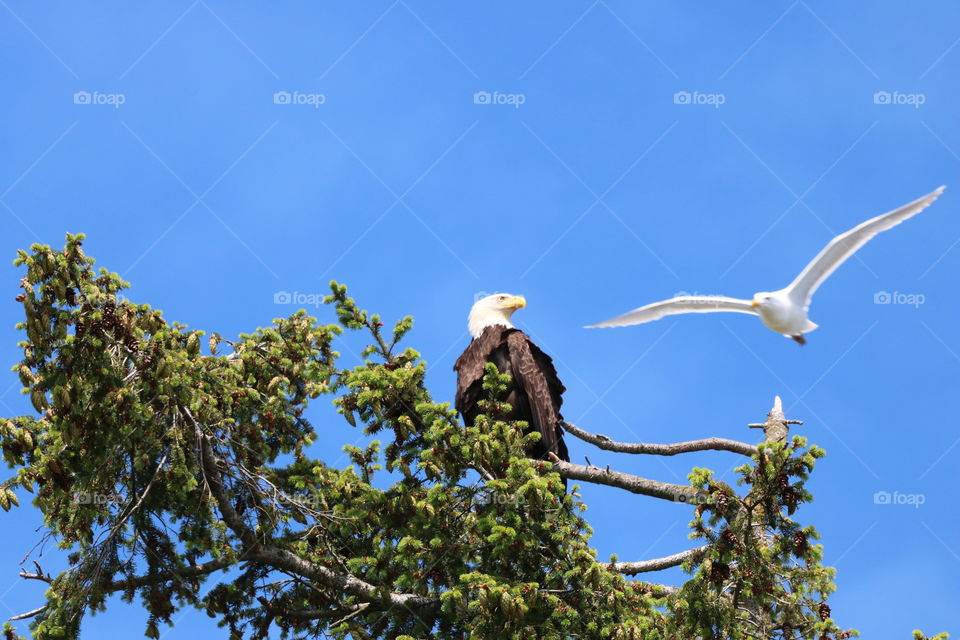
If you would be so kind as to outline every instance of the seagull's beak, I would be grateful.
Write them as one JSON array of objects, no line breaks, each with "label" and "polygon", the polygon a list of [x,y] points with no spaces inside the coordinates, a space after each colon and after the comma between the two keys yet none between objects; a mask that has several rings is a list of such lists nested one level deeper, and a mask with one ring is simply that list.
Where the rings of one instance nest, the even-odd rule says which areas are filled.
[{"label": "seagull's beak", "polygon": [[757,308],[761,306],[761,303],[755,299],[750,302],[750,306],[754,308]]},{"label": "seagull's beak", "polygon": [[526,301],[524,297],[519,295],[517,296],[513,296],[513,298],[506,302],[505,306],[509,308],[515,309],[524,308],[526,305]]}]

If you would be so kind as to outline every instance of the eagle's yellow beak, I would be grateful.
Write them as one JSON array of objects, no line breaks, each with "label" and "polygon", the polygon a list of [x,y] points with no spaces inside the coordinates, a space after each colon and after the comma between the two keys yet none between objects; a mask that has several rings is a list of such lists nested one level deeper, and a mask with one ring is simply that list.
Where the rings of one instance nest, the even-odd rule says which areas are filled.
[{"label": "eagle's yellow beak", "polygon": [[750,303],[750,306],[754,308],[756,308],[761,306],[761,304],[760,302],[756,300],[752,300]]},{"label": "eagle's yellow beak", "polygon": [[505,303],[506,307],[515,309],[524,308],[526,305],[526,301],[524,297],[517,295],[519,296],[514,296]]}]

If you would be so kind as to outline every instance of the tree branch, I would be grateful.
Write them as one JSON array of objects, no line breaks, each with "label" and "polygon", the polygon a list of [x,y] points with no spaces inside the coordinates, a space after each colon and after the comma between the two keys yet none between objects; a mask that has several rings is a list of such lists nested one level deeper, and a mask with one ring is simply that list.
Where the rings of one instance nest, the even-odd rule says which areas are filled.
[{"label": "tree branch", "polygon": [[34,610],[10,617],[8,620],[13,621],[28,619],[37,615],[43,612],[47,609],[48,605],[44,605]]},{"label": "tree branch", "polygon": [[[235,559],[227,556],[222,557],[206,562],[146,576],[136,576],[117,581],[112,581],[97,586],[108,592],[124,591],[128,589],[153,585],[177,578],[191,578],[206,575],[228,567],[235,563]],[[18,577],[29,580],[36,580],[51,584],[54,579],[51,575],[45,574],[38,569],[38,573],[32,573],[22,570]],[[47,605],[38,609],[10,620],[22,619],[36,615],[41,612]]]},{"label": "tree branch", "polygon": [[270,545],[250,528],[234,508],[224,487],[220,470],[221,461],[215,456],[210,437],[202,432],[201,427],[186,408],[183,409],[197,432],[202,454],[201,461],[212,494],[227,525],[245,545],[240,557],[245,561],[257,562],[303,577],[347,595],[352,595],[383,610],[398,606],[410,609],[429,609],[439,605],[439,598],[410,594],[386,592],[381,588],[348,574],[340,574],[324,566],[310,562],[287,550]]},{"label": "tree branch", "polygon": [[766,421],[763,423],[752,423],[747,426],[751,428],[760,428],[764,430],[766,442],[786,441],[789,432],[789,424],[803,425],[803,421],[790,419],[786,419],[782,409],[782,401],[780,396],[775,396],[774,405],[772,409],[768,412]]},{"label": "tree branch", "polygon": [[112,591],[118,591],[146,586],[163,582],[175,578],[191,578],[206,575],[228,567],[235,563],[237,559],[227,556],[222,557],[206,562],[175,569],[150,576],[136,576],[124,580],[108,582],[103,588]]},{"label": "tree branch", "polygon": [[653,583],[643,583],[652,590],[654,596],[659,597],[665,597],[677,594],[681,589],[675,586]]},{"label": "tree branch", "polygon": [[402,606],[411,609],[419,609],[430,608],[439,605],[439,599],[431,597],[400,593],[383,593],[381,589],[354,576],[337,573],[324,566],[309,562],[291,552],[274,546],[260,544],[243,554],[246,560],[257,562],[298,575],[345,594],[352,595],[381,609],[387,609],[397,606]]},{"label": "tree branch", "polygon": [[314,609],[289,609],[275,605],[263,598],[259,598],[260,602],[271,615],[293,621],[300,622],[321,619],[329,619],[339,615],[343,616],[334,622],[328,623],[331,628],[349,620],[370,608],[370,603],[366,602],[356,606],[350,607],[342,611]]},{"label": "tree branch", "polygon": [[553,467],[561,477],[616,487],[638,494],[686,504],[705,502],[709,501],[709,494],[690,486],[681,485],[653,480],[630,474],[597,467],[590,467],[562,461],[553,463]]},{"label": "tree branch", "polygon": [[661,570],[679,565],[689,558],[701,559],[709,548],[709,544],[665,557],[635,562],[622,562],[610,563],[607,565],[609,569],[625,575],[635,575],[641,573]]},{"label": "tree branch", "polygon": [[758,452],[757,446],[734,440],[715,437],[697,440],[667,444],[647,443],[633,443],[617,442],[602,434],[595,434],[582,429],[568,422],[562,422],[564,429],[575,436],[602,449],[616,452],[670,456],[683,453],[707,450],[723,450],[737,453],[750,457]]}]

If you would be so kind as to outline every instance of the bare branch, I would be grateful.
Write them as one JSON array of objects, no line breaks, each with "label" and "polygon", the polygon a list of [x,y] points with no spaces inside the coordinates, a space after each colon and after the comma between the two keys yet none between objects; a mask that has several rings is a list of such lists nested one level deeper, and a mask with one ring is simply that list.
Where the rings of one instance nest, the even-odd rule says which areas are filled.
[{"label": "bare branch", "polygon": [[668,556],[649,560],[633,562],[621,562],[611,563],[606,566],[612,570],[625,575],[635,575],[641,573],[661,570],[679,565],[689,558],[701,559],[709,548],[709,544]]},{"label": "bare branch", "polygon": [[19,577],[30,580],[37,580],[42,581],[48,583],[52,583],[53,579],[50,575],[45,575],[41,573],[31,573],[21,570]]},{"label": "bare branch", "polygon": [[328,626],[331,628],[349,620],[370,608],[370,603],[366,602],[343,610],[329,609],[289,609],[275,605],[263,598],[259,598],[260,602],[272,616],[299,622],[321,619],[330,619],[339,615],[343,617],[334,622],[330,622]]},{"label": "bare branch", "polygon": [[671,585],[666,585],[655,583],[643,583],[652,590],[654,596],[661,597],[671,596],[677,594],[680,590],[679,588]]},{"label": "bare branch", "polygon": [[690,486],[681,485],[653,480],[617,471],[595,467],[589,467],[567,462],[555,462],[553,467],[561,477],[604,485],[617,487],[634,493],[685,504],[705,502],[709,500],[709,494]]},{"label": "bare branch", "polygon": [[568,422],[562,422],[564,429],[573,435],[602,449],[616,452],[670,456],[683,453],[707,450],[721,450],[735,452],[749,457],[756,454],[758,450],[756,446],[735,440],[715,437],[697,440],[667,444],[649,443],[633,443],[617,442],[602,434],[595,434],[582,429]]},{"label": "bare branch", "polygon": [[369,607],[369,603],[364,603],[354,608],[353,611],[342,618],[330,624],[330,626],[334,627],[345,622],[361,613]]},{"label": "bare branch", "polygon": [[48,605],[44,605],[36,609],[22,614],[21,614],[10,617],[8,621],[16,621],[21,620],[28,619],[37,615],[43,612],[47,609]]}]

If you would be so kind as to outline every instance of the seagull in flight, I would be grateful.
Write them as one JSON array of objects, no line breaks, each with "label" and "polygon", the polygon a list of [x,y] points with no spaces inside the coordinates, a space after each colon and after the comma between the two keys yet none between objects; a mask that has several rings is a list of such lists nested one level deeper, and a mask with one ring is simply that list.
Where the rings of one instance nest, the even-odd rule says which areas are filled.
[{"label": "seagull in flight", "polygon": [[592,325],[587,328],[622,327],[650,322],[669,315],[688,313],[732,312],[758,315],[765,326],[801,344],[806,344],[805,334],[816,329],[818,325],[809,320],[807,313],[813,295],[820,285],[846,260],[876,235],[897,225],[925,209],[942,193],[945,187],[941,186],[933,192],[899,208],[866,221],[831,240],[823,250],[813,259],[793,282],[779,291],[756,293],[751,301],[721,296],[681,296],[640,307],[617,317]]}]

